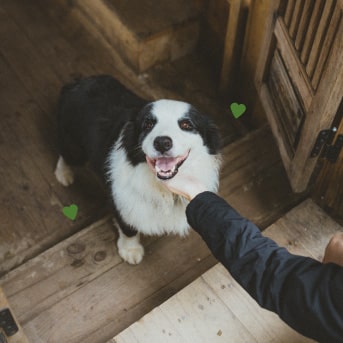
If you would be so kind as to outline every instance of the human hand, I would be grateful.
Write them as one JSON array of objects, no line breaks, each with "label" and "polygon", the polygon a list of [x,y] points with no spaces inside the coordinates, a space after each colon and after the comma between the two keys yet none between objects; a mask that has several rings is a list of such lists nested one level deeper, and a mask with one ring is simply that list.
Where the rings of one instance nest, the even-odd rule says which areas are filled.
[{"label": "human hand", "polygon": [[323,263],[335,263],[341,266],[343,266],[343,232],[337,232],[331,239],[328,244],[326,248],[323,260]]},{"label": "human hand", "polygon": [[164,186],[172,192],[176,194],[180,195],[188,199],[188,200],[192,200],[195,196],[207,190],[205,186],[198,180],[194,176],[178,174],[171,179],[164,181]]}]

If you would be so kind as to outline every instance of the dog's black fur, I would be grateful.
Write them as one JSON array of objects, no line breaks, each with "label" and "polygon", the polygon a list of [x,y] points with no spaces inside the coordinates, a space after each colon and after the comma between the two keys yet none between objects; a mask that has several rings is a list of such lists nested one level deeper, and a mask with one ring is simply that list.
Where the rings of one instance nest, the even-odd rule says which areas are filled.
[{"label": "dog's black fur", "polygon": [[[158,133],[158,120],[163,119],[167,128],[171,122],[170,136],[181,137],[175,145],[189,150],[186,163],[193,172],[204,174],[205,169],[211,176],[203,181],[208,184],[209,189],[216,190],[218,183],[218,171],[220,163],[217,159],[220,142],[219,133],[213,122],[190,105],[182,102],[164,100],[150,103],[134,94],[109,75],[99,75],[78,80],[63,87],[58,104],[58,129],[60,158],[55,171],[56,178],[65,186],[73,183],[73,176],[69,166],[83,166],[87,161],[107,185],[111,195],[118,223],[123,234],[127,237],[134,237],[140,230],[141,223],[133,220],[137,215],[135,210],[123,216],[115,198],[120,192],[121,208],[126,204],[134,203],[135,199],[144,199],[136,207],[144,207],[146,213],[152,210],[163,212],[167,206],[174,207],[179,216],[182,212],[175,207],[185,208],[184,199],[175,200],[174,195],[161,190],[160,181],[147,166],[137,174],[131,171],[141,163],[147,163],[147,156],[142,147],[144,141],[156,125]],[[150,216],[144,220],[152,225],[152,234],[170,232],[185,234],[187,227],[186,219],[182,217],[182,224],[175,229],[174,224],[177,219],[166,218],[154,219]],[[113,166],[120,166],[119,175],[122,171],[133,174],[132,181],[135,185],[132,189],[123,182],[113,182]],[[142,256],[142,252],[132,258],[126,256],[125,237],[121,236],[121,247],[118,252],[131,263],[139,263]],[[171,151],[156,150],[152,152],[163,158],[169,158]],[[157,136],[150,147],[157,147],[156,140],[168,138],[172,142],[171,137]],[[187,148],[187,144],[194,141],[198,142],[191,148]],[[156,196],[160,197],[159,204],[154,203]],[[125,161],[120,156],[120,151],[124,151]],[[177,113],[172,113],[175,105]],[[139,240],[136,246],[140,249]],[[177,160],[179,156],[171,156]],[[160,132],[165,134],[165,128]],[[170,230],[167,224],[170,220]],[[129,194],[131,199],[125,198]],[[66,179],[65,174],[71,179]],[[188,151],[184,150],[181,155]]]},{"label": "dog's black fur", "polygon": [[[60,96],[58,108],[58,122],[59,152],[70,166],[82,166],[88,161],[97,173],[103,173],[104,165],[109,151],[119,136],[125,124],[123,144],[126,150],[131,164],[135,165],[145,161],[145,156],[138,148],[147,132],[143,130],[142,123],[147,117],[151,108],[151,104],[134,94],[112,77],[107,75],[99,75],[78,80],[63,87]],[[217,128],[209,118],[201,114],[196,108],[192,107],[188,114],[194,125],[194,130],[202,136],[204,143],[208,148],[210,154],[216,154],[220,148],[220,138]]]},{"label": "dog's black fur", "polygon": [[[69,165],[74,166],[81,166],[89,161],[94,170],[103,176],[105,162],[109,151],[118,137],[124,125],[128,122],[134,122],[139,112],[147,103],[147,102],[130,91],[112,77],[107,75],[102,75],[98,76],[93,76],[76,81],[63,87],[60,96],[58,108],[58,123],[59,151]],[[132,162],[134,164],[145,161],[144,155],[140,154],[131,154]],[[126,145],[136,145],[132,141]]]}]

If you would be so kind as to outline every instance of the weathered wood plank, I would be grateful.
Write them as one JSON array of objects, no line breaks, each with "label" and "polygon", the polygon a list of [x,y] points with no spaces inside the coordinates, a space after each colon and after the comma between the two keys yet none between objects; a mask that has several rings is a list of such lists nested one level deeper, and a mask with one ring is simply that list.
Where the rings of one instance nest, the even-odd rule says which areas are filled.
[{"label": "weathered wood plank", "polygon": [[287,72],[280,54],[278,50],[276,49],[271,63],[269,75],[267,83],[268,85],[268,89],[273,100],[276,111],[274,115],[279,123],[280,133],[283,138],[289,156],[293,158],[296,147],[297,135],[300,129],[301,122],[304,116],[304,111],[298,98],[295,92],[294,86]]},{"label": "weathered wood plank", "polygon": [[[146,257],[141,265],[133,267],[118,261],[111,224],[105,221],[82,231],[11,272],[0,282],[6,290],[30,337],[36,342],[42,337],[43,341],[49,338],[64,341],[68,334],[68,342],[82,340],[86,342],[102,341],[113,336],[172,295],[214,265],[215,261],[205,245],[194,232],[184,240],[174,237],[165,237],[161,239],[146,242]],[[292,207],[300,198],[294,196],[290,188],[269,129],[265,127],[224,149],[223,154],[224,161],[221,191],[226,199],[241,212],[263,227],[282,214],[288,207]],[[86,247],[77,257],[67,252],[73,244]],[[106,259],[96,264],[93,259],[97,252],[106,252]],[[65,326],[64,332],[50,328]],[[264,194],[262,202],[256,194]]]},{"label": "weathered wood plank", "polygon": [[[230,341],[244,341],[244,336],[250,334],[249,342],[313,342],[299,334],[282,322],[277,315],[261,308],[238,284],[221,264],[217,264],[195,281],[184,289],[108,342],[127,343],[140,341],[138,337],[144,337],[144,342],[154,342],[154,332],[169,334],[168,340],[176,334],[183,336],[181,340],[174,340],[174,342],[187,342],[191,340],[195,342]],[[309,199],[307,199],[265,230],[263,234],[273,239],[279,244],[286,247],[293,253],[322,259],[322,254],[329,239],[335,231],[343,231],[343,227],[335,222],[321,209]],[[151,331],[150,322],[157,323],[161,312],[163,316],[163,322]]]},{"label": "weathered wood plank", "polygon": [[[57,184],[53,173],[57,157],[56,146],[55,107],[60,87],[75,74],[80,74],[109,71],[109,63],[113,71],[116,61],[106,51],[97,40],[91,40],[80,24],[74,21],[74,17],[64,13],[69,19],[61,22],[54,11],[57,7],[55,3],[39,6],[39,1],[3,1],[0,6],[1,22],[0,26],[1,76],[0,82],[2,91],[0,97],[3,113],[7,113],[1,122],[1,164],[0,172],[3,183],[0,192],[2,203],[0,221],[0,255],[1,267],[0,274],[8,270],[39,253],[56,242],[72,234],[105,212],[105,198],[97,183],[88,172],[81,172],[76,179],[75,185],[67,190]],[[75,202],[80,207],[77,219],[74,223],[62,215],[62,207]],[[124,75],[129,74],[122,64],[116,63]],[[64,39],[63,30],[69,31]],[[74,45],[76,36],[78,44]],[[136,78],[131,75],[131,80]]]},{"label": "weathered wood plank", "polygon": [[311,15],[313,7],[315,0],[305,0],[304,6],[302,12],[299,24],[294,43],[297,50],[301,52],[305,36]]},{"label": "weathered wood plank", "polygon": [[287,343],[291,341],[295,342],[299,341],[299,336],[295,331],[291,329],[274,313],[260,307],[234,279],[221,264],[218,264],[200,277],[205,280],[205,281],[214,291],[237,318],[244,318],[243,324],[258,342],[262,343],[267,342],[282,342]]},{"label": "weathered wood plank", "polygon": [[76,234],[70,239],[49,249],[43,254],[21,266],[12,273],[7,274],[1,281],[2,286],[6,291],[8,297],[12,299],[11,302],[21,323],[25,323],[64,298],[71,294],[103,273],[112,268],[122,261],[116,252],[116,238],[114,232],[111,228],[110,220],[105,218]]},{"label": "weathered wood plank", "polygon": [[139,304],[131,308],[125,308],[121,315],[116,317],[114,322],[110,321],[103,325],[99,324],[97,328],[91,335],[90,340],[85,342],[93,343],[94,339],[98,339],[98,337],[103,337],[102,342],[119,332],[130,325],[136,320],[137,320],[143,315],[147,313],[152,309],[165,301],[196,278],[215,264],[215,260],[211,254],[207,257],[202,259],[197,258],[196,262],[189,270],[179,277],[167,284],[151,295],[145,298],[140,300]]},{"label": "weathered wood plank", "polygon": [[[224,148],[223,153],[224,164],[221,172],[220,193],[224,198],[244,215],[264,229],[283,214],[287,210],[297,204],[304,195],[295,195],[291,190],[285,170],[282,164],[274,138],[268,126],[266,126],[258,130],[231,144]],[[264,194],[263,200],[259,198],[259,194]],[[277,189],[277,192],[273,192],[273,190]]]},{"label": "weathered wood plank", "polygon": [[343,5],[339,2],[337,2],[332,14],[330,22],[328,25],[327,31],[324,40],[320,49],[320,53],[318,58],[317,63],[313,72],[313,76],[311,82],[313,89],[317,89],[321,77],[325,67],[325,63],[330,53],[331,48],[336,34],[338,33],[337,30],[340,20],[342,20]]},{"label": "weathered wood plank", "polygon": [[322,49],[325,48],[323,44],[327,30],[330,24],[330,20],[334,6],[334,1],[326,1],[324,7],[323,11],[321,14],[320,20],[316,29],[314,38],[306,65],[306,72],[309,77],[312,78],[318,59]]},{"label": "weathered wood plank", "polygon": [[35,0],[29,2],[25,1],[14,1],[6,0],[1,2],[1,6],[6,12],[15,22],[21,32],[25,34],[34,47],[33,49],[48,62],[50,67],[63,82],[70,80],[77,76],[94,74],[96,68],[83,57],[85,54],[75,47],[76,46],[62,36],[60,30],[60,25],[51,25],[52,19],[47,14],[46,8],[42,6],[37,6],[37,1]]},{"label": "weathered wood plank", "polygon": [[[58,184],[53,173],[57,157],[55,135],[56,129],[50,114],[46,114],[28,92],[17,78],[15,73],[0,54],[0,67],[2,71],[0,100],[4,114],[0,123],[1,133],[0,156],[1,156],[0,175],[2,182],[0,190],[0,198],[3,205],[0,209],[0,259],[1,263],[0,274],[8,270],[39,253],[59,240],[74,233],[81,227],[88,224],[96,217],[104,213],[105,204],[104,195],[98,183],[88,173],[79,173],[74,186],[67,190]],[[62,214],[62,207],[75,203],[80,207],[77,219],[73,223]],[[87,188],[82,186],[88,176]]]},{"label": "weathered wood plank", "polygon": [[309,109],[314,94],[304,69],[298,58],[297,54],[292,42],[289,37],[286,29],[282,21],[278,19],[275,25],[275,33],[280,51],[282,57],[288,72],[295,88],[299,95],[299,99],[303,104],[305,111]]},{"label": "weathered wood plank", "polygon": [[[178,332],[177,327],[173,326],[166,316],[159,307],[158,307],[153,310],[154,315],[151,319],[153,320],[144,321],[144,317],[131,326],[127,330],[125,337],[119,339],[118,341],[114,339],[109,342],[123,343],[128,342],[152,342],[165,342],[169,343],[178,342],[184,342],[186,338]],[[153,338],[149,337],[146,332],[153,332]]]},{"label": "weathered wood plank", "polygon": [[290,25],[288,30],[289,34],[293,41],[295,41],[297,31],[298,31],[299,24],[301,16],[303,9],[304,4],[304,0],[296,0],[295,3],[292,13],[292,17]]},{"label": "weathered wood plank", "polygon": [[[264,82],[265,76],[267,72],[267,65],[271,56],[271,50],[275,44],[272,39],[274,34],[273,31],[274,31],[275,23],[274,18],[272,14],[277,12],[281,5],[279,0],[275,1],[269,1],[263,4],[263,8],[265,12],[263,14],[265,15],[259,19],[265,21],[263,33],[260,35],[263,37],[260,43],[260,46],[258,54],[258,62],[255,70],[254,81],[258,94],[259,94],[262,86]],[[291,0],[288,4],[295,1]],[[260,5],[256,3],[256,7]]]},{"label": "weathered wood plank", "polygon": [[0,51],[4,58],[15,72],[17,76],[26,87],[31,94],[40,94],[39,101],[40,107],[48,113],[52,113],[62,83],[46,61],[45,58],[38,53],[34,46],[1,5],[0,10]]},{"label": "weathered wood plank", "polygon": [[309,57],[311,47],[312,47],[314,37],[318,23],[320,19],[321,12],[323,8],[325,1],[321,0],[315,0],[314,3],[313,11],[312,11],[310,20],[307,28],[303,46],[301,52],[300,58],[302,62],[305,66],[307,62]]},{"label": "weathered wood plank", "polygon": [[[36,297],[42,302],[39,313],[27,306],[26,313],[18,316],[27,319],[23,323],[24,329],[31,341],[38,342],[54,341],[59,342],[86,342],[103,341],[108,333],[101,328],[111,323],[112,332],[120,327],[122,318],[130,309],[140,305],[146,299],[150,297],[179,278],[184,282],[189,282],[188,277],[192,277],[191,269],[209,255],[207,248],[197,235],[193,233],[190,238],[182,239],[171,237],[166,237],[147,247],[147,251],[144,261],[138,266],[130,266],[125,263],[120,263],[115,267],[119,256],[109,253],[109,258],[105,263],[105,269],[99,271],[94,261],[94,250],[85,257],[81,266],[69,256],[65,257],[63,270],[58,269],[49,276],[49,280],[43,283],[45,291],[42,295],[41,283],[35,283],[32,288],[27,288],[22,284],[22,299],[30,294],[30,298]],[[47,252],[41,256],[40,261],[36,259],[35,267],[36,273],[40,274],[41,261],[46,259],[45,254],[54,255],[54,260],[49,260],[49,264],[55,265],[56,258],[60,258],[68,247],[78,244],[77,237],[73,237],[61,245],[54,247],[52,252]],[[13,300],[13,309],[20,308],[21,304]],[[92,274],[92,270],[100,274],[95,278],[86,275]],[[43,294],[50,291],[46,288],[52,288],[56,295]],[[89,247],[94,240],[94,236],[87,239]],[[11,282],[3,284],[4,289],[10,288]],[[109,251],[102,248],[97,252],[102,251]],[[73,272],[73,268],[81,269]],[[101,332],[94,334],[99,328]],[[24,279],[27,283],[31,280]],[[16,299],[16,293],[12,296]],[[69,273],[73,273],[71,278]]]},{"label": "weathered wood plank", "polygon": [[[229,338],[236,342],[240,341],[253,342],[257,341],[239,317],[236,316],[226,305],[216,293],[211,284],[206,283],[202,277],[192,283],[192,287],[187,287],[179,293],[170,299],[159,307],[169,320],[175,326],[179,323],[178,331],[181,332],[186,341],[190,338],[194,341],[195,337],[201,337],[201,341],[206,342],[220,342],[225,338]],[[183,301],[187,298],[187,302]]]},{"label": "weathered wood plank", "polygon": [[[239,340],[252,342],[256,342],[255,338],[251,335],[247,329],[240,320],[225,305],[209,285],[204,282],[203,278],[199,278],[192,283],[192,287],[187,287],[159,307],[162,312],[167,317],[169,321],[183,337],[183,341],[191,340],[196,341],[195,337],[201,337],[200,341],[205,342],[215,342],[220,341],[225,337],[229,337],[234,341],[238,342]],[[149,321],[149,318],[144,319]],[[206,320],[206,325],[203,324]]]},{"label": "weathered wood plank", "polygon": [[293,16],[293,12],[296,0],[288,0],[287,3],[287,5],[284,16],[284,21],[286,26],[289,27]]},{"label": "weathered wood plank", "polygon": [[334,233],[338,231],[343,231],[343,227],[333,220],[318,206],[310,199],[307,199],[285,215],[265,230],[264,234],[274,240],[279,244],[286,247],[292,253],[308,256],[321,261],[323,257],[324,251],[327,244]]}]

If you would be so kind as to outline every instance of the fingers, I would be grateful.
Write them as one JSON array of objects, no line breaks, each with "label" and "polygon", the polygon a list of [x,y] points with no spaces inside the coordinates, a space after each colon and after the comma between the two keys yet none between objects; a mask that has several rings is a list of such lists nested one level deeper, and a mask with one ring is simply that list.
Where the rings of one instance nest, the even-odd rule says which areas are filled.
[{"label": "fingers", "polygon": [[201,184],[201,182],[192,176],[186,175],[181,175],[179,174],[177,175],[171,179],[165,181],[164,184],[170,191],[176,194],[183,196],[189,200],[193,199],[196,195],[204,191],[206,191],[206,187],[205,186]]},{"label": "fingers", "polygon": [[329,263],[331,262],[343,266],[343,232],[337,232],[331,239],[328,244],[326,248],[325,253],[323,260],[323,263]]}]

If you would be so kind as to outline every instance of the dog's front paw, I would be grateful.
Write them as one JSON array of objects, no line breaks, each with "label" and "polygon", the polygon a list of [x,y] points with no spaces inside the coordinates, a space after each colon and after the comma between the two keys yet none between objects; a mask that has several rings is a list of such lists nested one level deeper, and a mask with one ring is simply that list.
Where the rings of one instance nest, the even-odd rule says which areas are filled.
[{"label": "dog's front paw", "polygon": [[134,264],[132,265],[138,264],[142,261],[144,254],[144,249],[142,245],[140,244],[139,239],[139,234],[133,237],[128,237],[121,233],[120,234],[117,244],[118,248],[118,252],[122,259],[130,264]]},{"label": "dog's front paw", "polygon": [[144,254],[144,249],[142,245],[137,246],[139,247],[133,248],[128,248],[118,249],[119,254],[123,260],[124,260],[130,264],[134,264],[132,265],[138,264],[142,261]]}]

